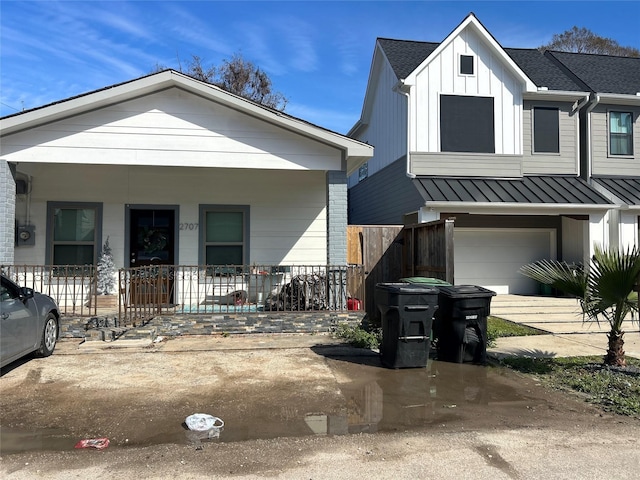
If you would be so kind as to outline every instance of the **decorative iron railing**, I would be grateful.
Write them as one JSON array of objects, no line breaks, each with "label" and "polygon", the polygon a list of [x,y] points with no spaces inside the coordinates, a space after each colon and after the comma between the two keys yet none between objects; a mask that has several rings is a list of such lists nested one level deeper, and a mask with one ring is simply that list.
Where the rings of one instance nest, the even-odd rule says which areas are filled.
[{"label": "decorative iron railing", "polygon": [[157,265],[122,269],[118,272],[119,316],[124,325],[143,321],[159,314],[205,314],[218,313],[225,314],[240,313],[245,314],[271,312],[294,312],[319,310],[342,311],[360,309],[364,299],[364,270],[362,266],[268,266],[264,265],[238,266],[233,265],[209,266]]},{"label": "decorative iron railing", "polygon": [[1,265],[0,272],[21,286],[31,288],[53,298],[58,305],[61,315],[91,316],[97,314],[97,291],[96,287],[97,281],[97,270],[95,266],[59,265],[50,266],[34,265]]}]

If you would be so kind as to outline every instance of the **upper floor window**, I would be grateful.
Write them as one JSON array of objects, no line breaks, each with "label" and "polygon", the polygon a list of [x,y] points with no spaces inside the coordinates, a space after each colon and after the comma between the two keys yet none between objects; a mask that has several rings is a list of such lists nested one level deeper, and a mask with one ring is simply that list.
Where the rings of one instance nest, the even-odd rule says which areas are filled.
[{"label": "upper floor window", "polygon": [[535,107],[533,110],[533,151],[536,153],[559,153],[559,109],[555,108],[549,108]]},{"label": "upper floor window", "polygon": [[494,97],[461,96],[451,95],[440,95],[440,139],[442,152],[458,152],[495,153],[494,106]]},{"label": "upper floor window", "polygon": [[470,55],[459,55],[459,73],[462,75],[475,75],[474,66],[474,57]]},{"label": "upper floor window", "polygon": [[631,112],[627,112],[609,111],[609,151],[611,155],[633,155],[633,116]]},{"label": "upper floor window", "polygon": [[368,163],[369,162],[365,163],[359,167],[358,177],[358,181],[361,181],[368,177]]},{"label": "upper floor window", "polygon": [[47,262],[52,265],[94,265],[97,261],[102,211],[102,205],[95,203],[48,202],[48,226],[47,235],[48,239],[47,256]]},{"label": "upper floor window", "polygon": [[248,263],[248,238],[249,206],[209,206],[201,205],[200,212],[202,234],[201,263],[208,265],[243,265]]}]

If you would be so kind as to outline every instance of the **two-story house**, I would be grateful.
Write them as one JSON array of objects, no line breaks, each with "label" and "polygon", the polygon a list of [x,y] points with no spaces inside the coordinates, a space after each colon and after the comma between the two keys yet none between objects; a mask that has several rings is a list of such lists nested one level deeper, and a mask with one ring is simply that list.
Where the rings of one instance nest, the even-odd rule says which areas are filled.
[{"label": "two-story house", "polygon": [[[596,243],[609,245],[611,211],[619,208],[620,202],[589,182],[589,173],[585,173],[584,140],[580,133],[587,130],[585,116],[592,103],[593,89],[570,74],[556,59],[535,49],[504,49],[472,13],[440,43],[377,39],[361,117],[348,134],[375,147],[374,157],[349,178],[349,220],[351,224],[388,224],[413,223],[455,217],[455,283],[481,285],[502,293],[537,293],[538,285],[518,272],[522,265],[545,257],[579,263],[589,258]],[[630,165],[633,161],[625,156],[623,163]]]},{"label": "two-story house", "polygon": [[640,58],[619,57],[613,56],[556,52],[545,52],[546,56],[554,61],[577,83],[592,93],[590,102],[581,109],[581,157],[581,175],[591,180],[591,184],[618,206],[610,211],[608,217],[610,245],[618,245],[622,248],[639,244],[640,220],[640,121]]}]

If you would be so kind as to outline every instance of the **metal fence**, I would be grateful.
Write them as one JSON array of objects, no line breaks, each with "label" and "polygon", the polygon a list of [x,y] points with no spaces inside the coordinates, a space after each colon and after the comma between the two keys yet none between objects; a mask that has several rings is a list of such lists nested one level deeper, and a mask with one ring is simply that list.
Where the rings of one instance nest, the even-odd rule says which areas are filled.
[{"label": "metal fence", "polygon": [[61,315],[90,316],[97,314],[97,270],[96,266],[58,265],[53,266],[31,265],[1,265],[0,271],[7,277],[22,287],[27,287],[50,296],[57,302]]},{"label": "metal fence", "polygon": [[245,314],[271,312],[293,312],[322,310],[343,311],[361,308],[364,300],[364,268],[360,266],[282,266],[262,265],[240,266],[231,265],[211,266],[158,265],[121,269],[118,274],[119,314],[121,321],[126,324],[143,321],[159,314],[209,314],[213,313],[230,314]]}]

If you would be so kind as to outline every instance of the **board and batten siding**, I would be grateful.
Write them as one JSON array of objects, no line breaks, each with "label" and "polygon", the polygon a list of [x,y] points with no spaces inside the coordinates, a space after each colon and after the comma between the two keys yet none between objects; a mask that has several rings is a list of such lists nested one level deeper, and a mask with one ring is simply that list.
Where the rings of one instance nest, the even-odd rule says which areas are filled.
[{"label": "board and batten siding", "polygon": [[[381,170],[393,162],[398,158],[405,155],[407,150],[407,106],[406,98],[393,90],[398,80],[386,59],[381,64],[380,72],[376,82],[371,114],[368,124],[355,138],[360,141],[368,143],[374,147],[374,155],[368,162],[368,175],[370,176]],[[348,186],[350,187],[358,183],[358,171],[348,179]]]},{"label": "board and batten siding", "polygon": [[[463,95],[493,97],[495,117],[495,153],[499,155],[522,155],[522,85],[477,33],[470,28],[466,28],[420,71],[416,74],[416,82],[411,91],[411,126],[409,147],[411,152],[432,153],[440,151],[440,95]],[[459,75],[458,70],[458,59],[461,54],[475,56],[475,76]]]},{"label": "board and batten siding", "polygon": [[[591,135],[592,149],[591,153],[592,163],[592,175],[613,176],[640,176],[640,108],[629,106],[598,104],[591,113]],[[609,148],[608,111],[633,112],[633,156],[609,155]]]},{"label": "board and batten siding", "polygon": [[[547,175],[560,174],[579,175],[578,134],[579,121],[577,113],[572,113],[572,105],[560,102],[525,101],[524,105],[523,126],[523,139],[524,143],[523,160],[523,174],[540,174]],[[533,148],[533,111],[534,107],[553,108],[559,108],[559,143],[560,150],[559,154],[534,153]]]},{"label": "board and batten siding", "polygon": [[[179,244],[177,263],[184,265],[198,265],[199,226],[192,229],[187,225],[199,224],[199,205],[250,205],[250,261],[260,264],[325,264],[327,256],[326,217],[326,172],[225,169],[126,166],[22,164],[19,171],[32,176],[32,193],[29,214],[31,224],[35,225],[36,243],[35,247],[20,247],[15,250],[15,264],[45,264],[47,201],[84,202],[103,202],[103,242],[108,235],[116,266],[124,266],[125,226],[125,209],[127,204],[140,205],[178,205],[177,231]],[[27,214],[25,202],[17,205],[16,212],[19,222],[23,223]],[[187,227],[180,230],[180,223]]]},{"label": "board and batten siding", "polygon": [[348,191],[348,207],[349,215],[348,220],[350,225],[387,224],[402,224],[404,215],[418,210],[425,203],[422,197],[414,186],[411,179],[406,174],[406,159],[402,157],[375,175],[370,176]]},{"label": "board and batten siding", "polygon": [[246,114],[174,87],[163,91],[113,105],[3,137],[0,153],[5,160],[19,163],[38,162],[45,158],[48,163],[107,164],[204,167],[295,170],[341,170],[342,154],[339,150]]}]

